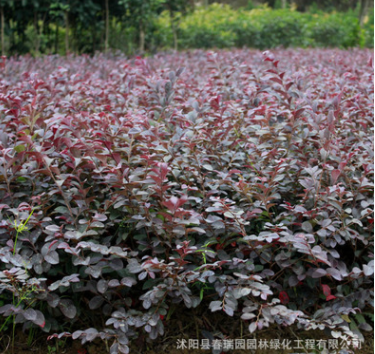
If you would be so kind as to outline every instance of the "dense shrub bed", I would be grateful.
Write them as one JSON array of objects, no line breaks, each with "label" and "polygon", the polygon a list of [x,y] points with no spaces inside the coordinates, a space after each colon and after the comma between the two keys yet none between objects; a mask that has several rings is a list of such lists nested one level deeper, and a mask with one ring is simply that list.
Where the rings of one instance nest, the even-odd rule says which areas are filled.
[{"label": "dense shrub bed", "polygon": [[37,327],[60,338],[66,336],[86,342],[99,337],[111,341],[111,353],[127,353],[129,340],[146,333],[151,340],[162,335],[174,308],[209,308],[246,322],[250,333],[274,323],[284,327],[294,323],[305,329],[329,329],[334,337],[362,339],[362,331],[372,330],[373,274],[373,53],[363,50],[280,50],[273,53],[244,50],[232,52],[193,52],[159,55],[149,59],[98,56],[22,58],[11,58],[2,66],[0,74],[0,298],[3,330],[14,320],[26,330]]}]

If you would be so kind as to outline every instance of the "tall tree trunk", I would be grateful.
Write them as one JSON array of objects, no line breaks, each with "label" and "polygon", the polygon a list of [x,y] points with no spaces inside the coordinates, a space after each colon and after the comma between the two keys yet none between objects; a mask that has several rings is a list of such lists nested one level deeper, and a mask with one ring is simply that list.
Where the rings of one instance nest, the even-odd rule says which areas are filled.
[{"label": "tall tree trunk", "polygon": [[[46,29],[47,38],[48,48],[49,51],[48,52],[49,55],[52,54],[52,49],[50,49],[51,37],[51,30],[49,24]],[[43,26],[43,32],[44,30],[44,24]]]},{"label": "tall tree trunk", "polygon": [[178,44],[177,29],[175,24],[173,24],[172,27],[173,36],[174,50],[177,51],[178,49]]},{"label": "tall tree trunk", "polygon": [[109,52],[108,51],[109,32],[109,7],[108,0],[105,0],[105,53]]},{"label": "tall tree trunk", "polygon": [[58,36],[59,26],[57,20],[56,22],[55,37],[55,54],[59,53],[58,52]]},{"label": "tall tree trunk", "polygon": [[39,53],[40,45],[40,39],[38,25],[38,20],[37,13],[38,12],[34,11],[34,27],[36,39],[35,40],[35,53],[37,54]]},{"label": "tall tree trunk", "polygon": [[368,0],[361,0],[360,3],[360,7],[359,18],[360,26],[363,26],[364,22],[364,20],[368,12],[368,8],[369,2]]},{"label": "tall tree trunk", "polygon": [[140,37],[139,48],[141,53],[144,53],[145,47],[145,34],[144,27],[142,21],[140,21],[140,28],[139,26],[140,33]]},{"label": "tall tree trunk", "polygon": [[19,38],[24,42],[26,41],[25,31],[19,32],[21,31],[18,31],[14,23],[12,25],[12,21],[9,22],[10,32],[10,48],[15,48],[17,44],[16,41],[16,31],[17,33]]},{"label": "tall tree trunk", "polygon": [[5,54],[5,49],[4,32],[4,12],[3,7],[0,8],[1,16],[1,55],[4,56]]},{"label": "tall tree trunk", "polygon": [[96,48],[96,28],[94,23],[92,30],[92,53],[95,54]]},{"label": "tall tree trunk", "polygon": [[178,48],[178,42],[177,31],[176,20],[174,14],[173,10],[172,12],[172,8],[170,5],[169,9],[170,21],[173,37],[173,47],[176,52]]},{"label": "tall tree trunk", "polygon": [[287,0],[282,0],[282,7],[284,10],[287,6]]},{"label": "tall tree trunk", "polygon": [[65,11],[65,46],[66,56],[69,52],[69,12],[67,11]]}]

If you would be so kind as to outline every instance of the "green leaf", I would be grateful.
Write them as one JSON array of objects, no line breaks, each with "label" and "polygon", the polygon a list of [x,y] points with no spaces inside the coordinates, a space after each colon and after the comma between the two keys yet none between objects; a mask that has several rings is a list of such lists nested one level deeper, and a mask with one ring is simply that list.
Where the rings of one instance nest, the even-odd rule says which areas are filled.
[{"label": "green leaf", "polygon": [[363,315],[359,313],[357,313],[356,315],[355,313],[355,319],[358,321],[356,322],[360,324],[362,323],[366,323],[366,321]]},{"label": "green leaf", "polygon": [[142,289],[145,290],[150,289],[157,285],[160,281],[160,279],[149,279],[145,282],[144,283]]},{"label": "green leaf", "polygon": [[18,153],[25,151],[26,149],[24,145],[18,145],[14,147],[14,150]]},{"label": "green leaf", "polygon": [[60,206],[54,209],[55,214],[56,213],[65,214],[69,213],[69,210],[66,208],[68,207]]}]

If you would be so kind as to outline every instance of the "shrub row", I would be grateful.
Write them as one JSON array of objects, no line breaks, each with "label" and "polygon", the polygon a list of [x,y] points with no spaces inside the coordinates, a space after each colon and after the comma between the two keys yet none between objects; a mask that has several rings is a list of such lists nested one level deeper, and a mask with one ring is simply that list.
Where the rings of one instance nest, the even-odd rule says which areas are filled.
[{"label": "shrub row", "polygon": [[368,50],[279,50],[274,53],[243,50],[216,53],[199,51],[128,60],[123,57],[85,56],[74,57],[12,58],[0,67],[0,296],[1,331],[14,319],[26,331],[35,326],[57,338],[68,337],[86,342],[99,338],[111,341],[111,353],[128,353],[130,341],[137,337],[154,339],[162,335],[175,306],[220,311],[245,323],[251,333],[275,323],[286,326],[294,323],[305,329],[328,329],[336,337],[362,339],[362,330],[372,330],[373,274],[373,57]]},{"label": "shrub row", "polygon": [[[269,8],[257,8],[252,10],[240,9],[235,10],[230,7],[217,4],[213,4],[207,7],[197,7],[195,11],[185,16],[177,13],[175,25],[177,29],[178,48],[182,49],[205,48],[221,48],[244,47],[266,49],[277,47],[339,47],[343,48],[358,47],[373,47],[374,41],[373,11],[362,28],[359,25],[356,12],[338,13],[301,13],[292,9],[284,10],[273,10]],[[37,56],[41,53],[47,54],[56,51],[61,55],[65,55],[65,45],[66,33],[63,27],[56,27],[53,23],[45,24],[46,33],[37,33],[33,25],[28,26],[23,36],[16,32],[11,35],[5,31],[5,47],[10,49],[10,53],[30,53]],[[170,15],[167,11],[147,22],[145,36],[146,51],[153,53],[161,49],[166,50],[174,47],[174,36],[172,32]],[[113,13],[110,22],[109,48],[114,51],[121,51],[129,55],[133,55],[139,52],[139,28],[125,23]],[[81,28],[78,36],[72,41],[70,51],[82,53],[92,53],[103,48],[103,39],[96,39],[91,30]],[[38,43],[39,52],[35,52],[36,43]]]},{"label": "shrub row", "polygon": [[[345,13],[320,13],[316,14],[296,12],[290,9],[286,10],[273,10],[269,8],[260,8],[249,11],[243,9],[235,10],[226,5],[213,4],[208,7],[200,7],[193,13],[181,19],[178,35],[180,48],[212,48],[245,47],[267,49],[280,46],[287,47],[339,47],[346,48],[358,46],[364,46],[373,47],[373,22],[369,18],[363,30],[359,25],[356,14],[351,12]],[[156,40],[159,46],[169,47],[173,41],[168,13],[163,13],[156,22]]]}]

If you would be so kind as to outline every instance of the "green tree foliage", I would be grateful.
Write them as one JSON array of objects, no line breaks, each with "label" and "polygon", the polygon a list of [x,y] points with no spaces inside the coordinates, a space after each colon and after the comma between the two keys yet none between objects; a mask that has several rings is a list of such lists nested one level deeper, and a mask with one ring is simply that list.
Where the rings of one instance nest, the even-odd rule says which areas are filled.
[{"label": "green tree foliage", "polygon": [[[120,50],[130,54],[142,53],[159,49],[210,48],[217,47],[248,46],[256,48],[269,48],[277,46],[328,46],[349,47],[361,45],[373,46],[373,26],[368,15],[372,0],[362,0],[355,6],[353,0],[337,0],[330,2],[324,0],[306,1],[302,7],[299,0],[293,1],[294,9],[289,0],[268,1],[269,6],[261,4],[265,1],[231,2],[232,5],[242,5],[236,9],[227,5],[209,4],[213,1],[200,2],[201,6],[194,0],[6,0],[0,0],[0,37],[1,55],[9,55],[29,53],[36,56],[43,54],[94,53],[98,51]],[[330,8],[328,3],[334,4],[339,9],[350,9],[344,13],[326,13],[321,10]],[[310,10],[302,14],[295,10]]]},{"label": "green tree foliage", "polygon": [[[184,17],[180,24],[179,35],[179,45],[180,49],[199,48],[213,48],[246,47],[263,49],[279,47],[337,47],[346,48],[358,46],[371,46],[371,37],[373,39],[373,30],[367,21],[365,29],[360,27],[356,12],[338,13],[302,13],[292,9],[280,9],[276,10],[269,7],[261,7],[250,10],[242,9],[234,9],[226,5],[213,4],[206,7],[197,8],[194,12]],[[168,48],[171,42],[172,34],[169,24],[169,17],[167,11],[159,17],[157,27],[161,29],[157,33],[160,47]]]},{"label": "green tree foliage", "polygon": [[182,17],[186,15],[189,11],[193,10],[194,6],[194,1],[178,0],[165,0],[164,5],[169,13],[171,29],[173,36],[173,46],[174,50],[178,50],[178,33],[179,27]]},{"label": "green tree foliage", "polygon": [[119,0],[119,5],[122,5],[125,11],[124,16],[127,22],[134,26],[138,26],[139,32],[139,49],[141,53],[145,51],[145,41],[146,31],[148,30],[153,18],[157,13],[163,3],[163,0]]}]

